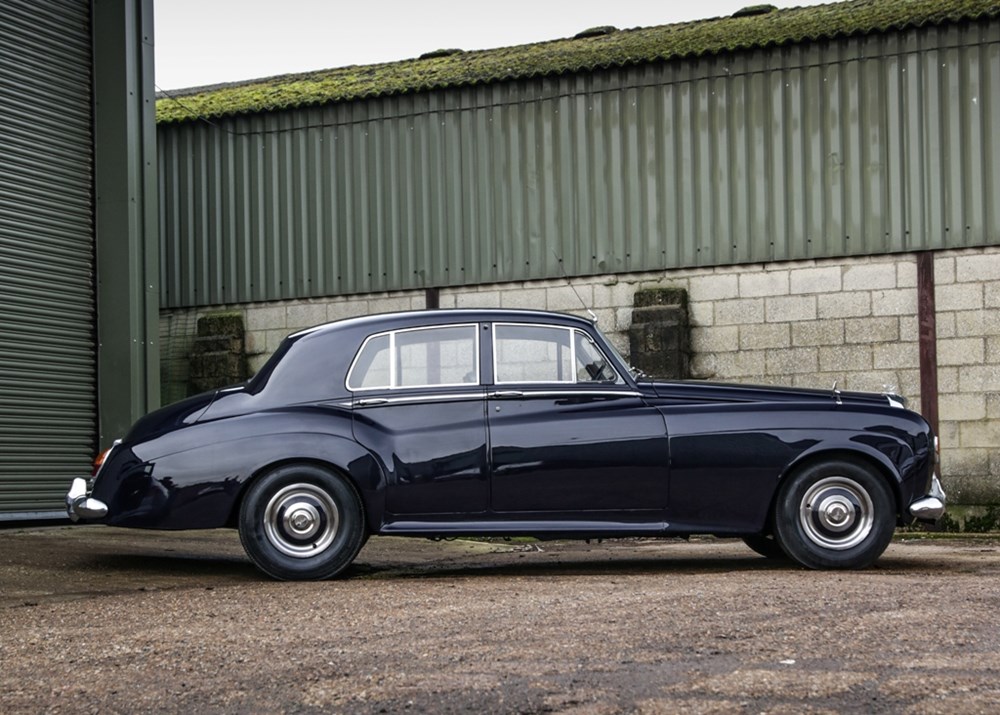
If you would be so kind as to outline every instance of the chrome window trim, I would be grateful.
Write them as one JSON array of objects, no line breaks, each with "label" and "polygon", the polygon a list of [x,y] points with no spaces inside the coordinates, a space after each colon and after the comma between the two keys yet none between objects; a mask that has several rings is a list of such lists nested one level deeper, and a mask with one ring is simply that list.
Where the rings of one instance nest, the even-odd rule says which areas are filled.
[{"label": "chrome window trim", "polygon": [[[480,347],[479,323],[458,323],[454,324],[428,325],[384,331],[367,336],[355,355],[345,378],[345,387],[350,393],[382,390],[402,390],[481,385],[480,363],[481,345]],[[401,386],[396,384],[398,378],[395,355],[397,334],[448,328],[471,328],[474,332],[474,369],[475,373],[474,382],[444,383],[437,383],[422,385],[409,385]],[[351,387],[351,379],[358,360],[368,343],[372,340],[384,336],[389,336],[390,386],[381,385],[370,387]]]},{"label": "chrome window trim", "polygon": [[535,397],[549,398],[554,397],[641,397],[642,393],[629,390],[591,390],[583,389],[561,390],[528,390],[509,395],[498,394],[499,391],[488,392],[484,389],[476,392],[458,393],[424,394],[382,398],[377,401],[367,402],[364,398],[338,403],[340,406],[357,409],[406,403],[424,403],[446,401],[500,399],[527,399]]}]

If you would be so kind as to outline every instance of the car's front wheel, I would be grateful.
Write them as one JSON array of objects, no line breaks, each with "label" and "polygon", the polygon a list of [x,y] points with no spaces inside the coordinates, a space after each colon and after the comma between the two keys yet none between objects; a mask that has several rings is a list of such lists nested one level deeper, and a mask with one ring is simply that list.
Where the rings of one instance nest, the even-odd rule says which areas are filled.
[{"label": "car's front wheel", "polygon": [[810,466],[790,476],[780,489],[775,507],[775,536],[786,554],[803,566],[816,569],[854,569],[868,567],[884,552],[891,540],[896,522],[896,514],[894,498],[886,481],[871,469],[856,462],[844,460],[831,460]]},{"label": "car's front wheel", "polygon": [[330,578],[339,574],[351,563],[364,543],[365,535],[364,517],[361,502],[353,486],[341,476],[315,464],[291,464],[277,468],[252,483],[242,503],[239,516],[239,533],[244,549],[254,564],[271,577],[283,580],[314,580]]}]

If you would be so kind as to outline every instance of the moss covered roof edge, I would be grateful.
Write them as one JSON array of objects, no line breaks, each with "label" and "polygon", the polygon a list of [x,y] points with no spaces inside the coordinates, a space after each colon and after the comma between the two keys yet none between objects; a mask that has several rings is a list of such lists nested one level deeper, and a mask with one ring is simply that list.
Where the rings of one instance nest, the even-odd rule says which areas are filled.
[{"label": "moss covered roof edge", "polygon": [[593,36],[555,40],[526,45],[466,52],[430,53],[425,57],[372,65],[343,67],[214,86],[171,91],[159,94],[156,110],[157,123],[163,124],[287,109],[385,96],[600,69],[835,38],[849,35],[878,33],[1000,16],[1000,0],[850,0],[822,5],[772,10],[757,14],[712,18],[698,21],[617,31]]}]

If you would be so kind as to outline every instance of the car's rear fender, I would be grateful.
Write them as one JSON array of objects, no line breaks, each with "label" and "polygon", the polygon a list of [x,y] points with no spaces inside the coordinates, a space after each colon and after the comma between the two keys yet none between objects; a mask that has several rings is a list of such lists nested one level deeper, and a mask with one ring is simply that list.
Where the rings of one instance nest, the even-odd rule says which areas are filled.
[{"label": "car's rear fender", "polygon": [[213,528],[229,525],[246,487],[252,479],[280,464],[295,461],[322,463],[345,475],[361,496],[370,519],[381,520],[384,496],[384,477],[375,459],[351,438],[327,432],[302,430],[282,431],[253,435],[240,431],[239,437],[216,428],[213,440],[197,434],[198,427],[187,428],[193,433],[180,450],[168,451],[160,441],[122,447],[94,485],[94,495],[109,506],[105,523],[120,526],[172,529]]},{"label": "car's rear fender", "polygon": [[288,456],[260,465],[242,484],[238,495],[233,503],[226,526],[236,527],[242,502],[249,488],[256,480],[281,467],[296,464],[312,464],[337,473],[349,481],[361,498],[364,509],[367,528],[370,533],[376,532],[383,522],[385,505],[385,476],[373,455],[355,442],[344,438],[335,438],[338,443],[333,444],[325,440],[311,449],[303,448],[293,456]]}]

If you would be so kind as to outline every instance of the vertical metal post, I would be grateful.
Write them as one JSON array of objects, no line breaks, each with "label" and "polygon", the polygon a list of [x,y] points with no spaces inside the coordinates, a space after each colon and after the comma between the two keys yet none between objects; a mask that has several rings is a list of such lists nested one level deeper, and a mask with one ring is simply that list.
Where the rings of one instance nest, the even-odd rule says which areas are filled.
[{"label": "vertical metal post", "polygon": [[440,306],[440,289],[435,287],[425,289],[425,307],[428,309],[438,309]]},{"label": "vertical metal post", "polygon": [[939,425],[936,338],[936,318],[934,256],[933,252],[922,252],[917,254],[918,327],[919,339],[920,386],[921,398],[921,413],[937,434]]},{"label": "vertical metal post", "polygon": [[94,165],[97,301],[99,446],[106,447],[139,417],[159,405],[159,342],[158,338],[159,270],[153,29],[153,0],[104,0],[92,3],[92,29],[94,37]]}]

